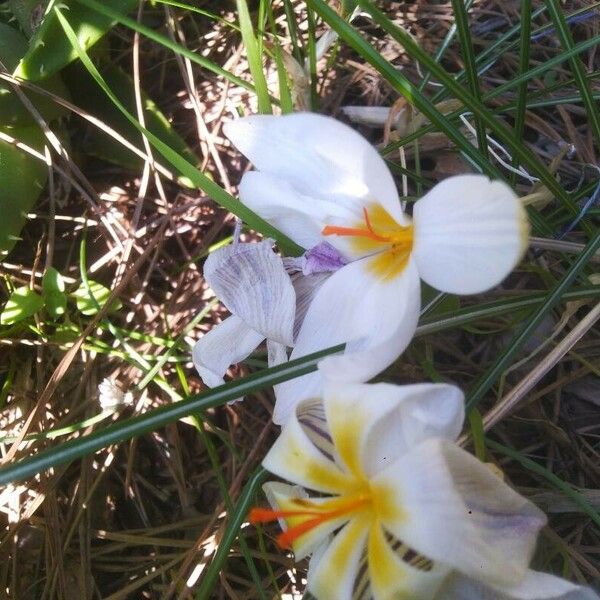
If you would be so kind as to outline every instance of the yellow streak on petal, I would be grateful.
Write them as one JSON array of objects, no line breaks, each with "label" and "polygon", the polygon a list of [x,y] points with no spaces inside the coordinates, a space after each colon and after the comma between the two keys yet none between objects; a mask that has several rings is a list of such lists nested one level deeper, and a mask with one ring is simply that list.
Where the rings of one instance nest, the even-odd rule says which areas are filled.
[{"label": "yellow streak on petal", "polygon": [[387,486],[385,482],[380,479],[377,483],[371,482],[370,488],[373,510],[378,519],[384,522],[401,522],[406,521],[407,515],[405,511],[402,507],[402,499],[399,495],[397,487],[391,485]]},{"label": "yellow streak on petal", "polygon": [[283,451],[281,462],[285,464],[288,469],[298,475],[298,481],[302,481],[307,480],[314,485],[316,489],[331,489],[338,493],[346,493],[356,489],[355,479],[340,471],[334,464],[325,459],[323,462],[318,462],[308,455],[298,441],[288,438],[288,443],[279,449]]},{"label": "yellow streak on petal", "polygon": [[344,402],[337,398],[333,400],[335,407],[329,420],[329,427],[335,447],[341,459],[355,477],[361,481],[365,481],[364,475],[361,467],[360,456],[360,447],[361,433],[364,428],[365,420],[364,416],[357,410],[350,412],[344,409]]},{"label": "yellow streak on petal", "polygon": [[[390,242],[384,242],[365,237],[352,237],[353,250],[362,255],[369,253],[378,253],[368,263],[368,268],[370,272],[380,279],[390,280],[398,276],[405,268],[412,250],[414,233],[412,224],[406,227],[399,225],[392,216],[379,203],[373,203],[367,207],[370,224],[375,232],[380,236],[390,238]],[[364,224],[358,225],[364,227]]]},{"label": "yellow streak on petal", "polygon": [[350,563],[353,555],[363,540],[369,529],[373,517],[368,511],[363,514],[356,516],[337,534],[334,543],[338,542],[337,547],[325,555],[322,560],[327,560],[327,565],[321,565],[319,577],[310,588],[311,593],[320,598],[333,600],[338,597],[339,583],[343,578],[350,577],[354,580],[357,574],[350,571]]},{"label": "yellow streak on petal", "polygon": [[367,265],[369,271],[379,279],[383,281],[391,281],[402,273],[407,265],[410,254],[410,250],[405,248],[400,247],[396,248],[392,245],[388,250],[380,253],[368,260]]},{"label": "yellow streak on petal", "polygon": [[370,529],[368,544],[368,560],[369,574],[373,589],[373,591],[378,598],[394,598],[394,600],[410,600],[408,591],[404,592],[398,587],[405,578],[405,574],[399,567],[398,561],[395,560],[391,549],[386,541],[379,521],[374,521]]}]

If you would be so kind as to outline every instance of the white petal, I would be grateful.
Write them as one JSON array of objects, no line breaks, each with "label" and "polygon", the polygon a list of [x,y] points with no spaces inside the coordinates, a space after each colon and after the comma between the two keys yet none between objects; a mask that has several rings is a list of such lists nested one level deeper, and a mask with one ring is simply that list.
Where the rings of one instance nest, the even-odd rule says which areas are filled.
[{"label": "white petal", "polygon": [[221,323],[202,336],[194,346],[192,355],[194,364],[205,384],[210,387],[215,387],[224,383],[223,377],[230,365],[237,363],[246,358],[264,340],[264,336],[258,333],[246,325],[239,317],[232,315]]},{"label": "white petal", "polygon": [[[281,177],[267,173],[252,171],[244,175],[239,186],[240,201],[302,247],[309,249],[322,241],[321,231],[329,220],[329,215],[333,214],[337,215],[339,210],[334,203],[314,199],[301,194],[286,180]],[[344,213],[346,219],[353,219],[352,212]]]},{"label": "white petal", "polygon": [[204,265],[204,275],[207,282],[226,307],[235,315],[241,318],[247,325],[267,338],[289,346],[293,345],[293,329],[295,313],[295,294],[290,278],[286,272],[281,258],[272,251],[272,240],[266,240],[258,243],[236,244],[218,249],[210,254]]},{"label": "white petal", "polygon": [[385,527],[408,545],[433,560],[446,564],[467,575],[494,585],[510,585],[524,577],[534,550],[537,534],[546,521],[542,512],[512,489],[473,456],[447,441],[431,439],[420,444],[376,476],[371,482],[381,499],[382,520]]},{"label": "white petal", "polygon": [[267,340],[268,366],[270,368],[287,362],[287,346],[271,340]]},{"label": "white petal", "polygon": [[435,600],[586,600],[598,600],[600,596],[589,588],[582,587],[555,576],[547,574],[529,570],[520,585],[501,588],[493,588],[463,576],[457,575],[451,576],[437,595]]},{"label": "white petal", "polygon": [[300,486],[327,494],[343,494],[352,489],[353,480],[344,472],[327,456],[318,448],[314,445],[295,413],[288,420],[279,436],[267,454],[262,463],[267,470],[290,482]]},{"label": "white petal", "polygon": [[410,260],[401,275],[389,280],[377,280],[364,274],[364,264],[369,259],[344,266],[324,284],[313,300],[297,339],[297,348],[293,356],[299,356],[346,341],[346,348],[343,355],[325,358],[320,364],[320,369],[327,378],[356,382],[367,381],[392,364],[406,348],[413,338],[420,312],[420,283],[414,262]]},{"label": "white petal", "polygon": [[400,386],[382,383],[374,384],[349,384],[326,380],[324,388],[324,405],[326,410],[328,427],[337,448],[349,455],[340,457],[350,468],[352,463],[355,468],[370,477],[385,468],[417,444],[429,438],[445,438],[453,442],[460,433],[464,419],[464,398],[462,392],[455,386],[444,384],[421,384]]},{"label": "white petal", "polygon": [[317,598],[325,600],[351,600],[355,580],[357,575],[359,562],[363,554],[369,527],[369,518],[359,514],[346,524],[342,530],[334,536],[332,541],[322,555],[319,563],[311,567],[311,572],[308,581],[307,589]]},{"label": "white petal", "polygon": [[[419,279],[414,265],[411,260],[399,276],[387,280],[378,279],[367,270],[368,259],[362,259],[348,264],[333,274],[319,288],[308,310],[296,340],[290,359],[296,358],[343,343],[347,345],[344,354],[324,359],[320,364],[320,370],[329,378],[358,382],[370,379],[392,364],[411,341],[417,324],[420,306]],[[303,399],[321,394],[322,378],[320,374],[313,373],[284,383],[278,386],[275,422],[284,423],[294,407]]]},{"label": "white petal", "polygon": [[413,252],[422,279],[435,288],[451,293],[466,294],[482,292],[500,283],[519,262],[527,246],[529,228],[526,213],[519,199],[507,185],[499,181],[492,181],[481,175],[463,175],[446,179],[437,185],[425,196],[415,203],[413,213],[415,242]]},{"label": "white petal", "polygon": [[395,184],[390,172],[376,149],[353,129],[332,118],[312,113],[296,113],[278,117],[259,115],[251,116],[228,123],[223,130],[242,153],[246,155],[260,171],[287,180],[300,194],[329,202],[338,202],[344,206],[354,206],[357,215],[362,218],[362,208],[367,201],[378,201],[402,225],[404,217],[400,205]]},{"label": "white petal", "polygon": [[285,425],[293,414],[296,407],[300,402],[306,399],[316,398],[322,396],[323,378],[320,372],[317,371],[300,377],[277,384],[274,388],[276,399],[272,417],[273,423],[277,425]]}]

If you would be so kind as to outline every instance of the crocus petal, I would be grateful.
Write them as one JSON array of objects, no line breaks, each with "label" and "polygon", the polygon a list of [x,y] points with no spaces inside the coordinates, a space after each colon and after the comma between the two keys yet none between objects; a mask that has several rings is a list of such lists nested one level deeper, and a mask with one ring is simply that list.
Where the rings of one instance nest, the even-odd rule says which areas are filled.
[{"label": "crocus petal", "polygon": [[314,445],[297,416],[293,414],[288,421],[279,436],[262,462],[263,466],[271,472],[286,480],[306,488],[330,494],[339,494],[347,492],[352,486],[352,479],[318,448]]},{"label": "crocus petal", "polygon": [[431,439],[420,444],[373,478],[371,486],[381,503],[379,508],[384,527],[417,551],[436,561],[446,564],[467,575],[494,585],[509,585],[524,578],[533,552],[538,531],[547,522],[543,513],[527,500],[514,491],[473,456],[447,441]]},{"label": "crocus petal", "polygon": [[364,549],[369,527],[369,517],[365,515],[356,515],[348,522],[340,532],[335,535],[332,541],[322,555],[319,563],[311,563],[311,570],[307,577],[307,589],[318,599],[351,600],[359,563]]},{"label": "crocus petal", "polygon": [[449,577],[435,600],[598,600],[600,596],[589,588],[577,585],[552,575],[529,570],[521,583],[515,586],[510,586],[502,588],[492,588],[472,579],[457,574]]},{"label": "crocus petal", "polygon": [[[405,270],[397,277],[389,280],[382,280],[365,271],[366,259],[350,263],[331,275],[317,291],[305,317],[290,358],[297,358],[342,343],[346,343],[345,354],[324,359],[320,366],[327,377],[349,381],[366,381],[379,373],[396,360],[412,339],[417,323],[420,303],[418,274],[414,265],[410,260]],[[285,422],[293,408],[300,400],[320,392],[322,377],[315,373],[284,383],[278,392],[276,409],[278,422]]]},{"label": "crocus petal", "polygon": [[192,356],[194,364],[205,384],[210,387],[215,387],[224,383],[223,377],[230,365],[237,363],[249,356],[264,339],[264,336],[258,333],[246,325],[239,317],[232,315],[221,323],[202,336],[194,346]]},{"label": "crocus petal", "polygon": [[284,268],[282,259],[272,251],[272,240],[266,240],[258,243],[236,244],[218,249],[210,254],[204,265],[204,275],[207,282],[226,307],[235,315],[241,318],[246,324],[264,337],[289,346],[293,345],[293,330],[295,311],[295,293],[290,279]]},{"label": "crocus petal", "polygon": [[[302,247],[309,249],[320,243],[323,239],[321,232],[327,221],[329,215],[340,213],[341,209],[334,204],[325,200],[317,201],[298,192],[288,181],[281,177],[267,173],[253,171],[245,174],[240,182],[239,189],[240,199],[244,204]],[[348,219],[352,219],[353,212],[341,211]]]},{"label": "crocus petal", "polygon": [[414,226],[414,255],[422,279],[435,288],[451,293],[466,294],[482,292],[498,284],[507,276],[520,260],[527,246],[529,228],[526,213],[519,199],[507,185],[499,181],[491,181],[482,175],[463,175],[446,179],[437,185],[426,195],[415,203],[413,212]]},{"label": "crocus petal", "polygon": [[319,372],[306,375],[278,385],[273,420],[277,424],[285,423],[296,405],[302,400],[322,393],[323,376],[344,381],[361,382],[369,380],[395,361],[412,339],[418,320],[420,305],[420,284],[414,263],[410,261],[402,274],[394,279],[382,281],[365,272],[365,260],[350,263],[332,275],[319,288],[310,305],[299,332],[290,358],[294,359],[332,346],[346,342],[345,354],[326,357],[319,365]]},{"label": "crocus petal", "polygon": [[312,113],[295,113],[284,116],[255,115],[234,121],[224,126],[225,133],[242,153],[246,155],[260,171],[285,179],[302,195],[331,202],[337,202],[346,207],[354,207],[357,217],[362,220],[362,209],[367,201],[378,201],[401,225],[404,219],[393,178],[385,163],[375,148],[351,128],[332,118]]},{"label": "crocus petal", "polygon": [[304,275],[301,273],[293,273],[291,276],[292,283],[296,294],[296,313],[294,327],[294,336],[297,337],[309,307],[313,300],[318,290],[325,281],[330,277],[330,273],[316,273],[309,275]]},{"label": "crocus petal", "polygon": [[348,467],[369,477],[385,468],[399,457],[424,440],[442,437],[454,442],[460,433],[464,419],[464,398],[462,392],[455,386],[444,384],[421,384],[400,386],[382,383],[374,384],[350,384],[326,379],[323,396],[328,426],[336,448],[340,448],[341,458]]},{"label": "crocus petal", "polygon": [[448,573],[449,569],[434,563],[427,561],[427,568],[422,569],[416,568],[401,558],[387,540],[380,524],[376,522],[372,524],[368,542],[368,561],[371,591],[375,600],[387,600],[391,598],[417,598],[421,600],[432,600],[437,590]]},{"label": "crocus petal", "polygon": [[[332,533],[344,525],[349,520],[348,515],[334,519],[329,519],[318,525],[302,535],[292,543],[292,547],[296,561],[303,559],[329,540]],[[262,487],[271,506],[276,510],[298,510],[298,505],[293,501],[299,498],[308,499],[307,494],[298,486],[291,486],[276,482],[269,482]],[[293,518],[279,519],[283,529],[287,530],[288,524],[293,527],[295,523]],[[309,500],[315,504],[326,502],[328,498],[314,498]]]}]

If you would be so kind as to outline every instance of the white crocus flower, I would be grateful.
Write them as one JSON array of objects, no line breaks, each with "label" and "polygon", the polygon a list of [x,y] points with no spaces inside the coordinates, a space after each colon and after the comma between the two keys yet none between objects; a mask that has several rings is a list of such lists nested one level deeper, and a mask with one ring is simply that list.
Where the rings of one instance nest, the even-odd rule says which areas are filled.
[{"label": "white crocus flower", "polygon": [[[528,221],[519,199],[507,185],[480,175],[461,175],[444,180],[414,204],[412,218],[404,213],[391,173],[376,150],[354,130],[331,118],[309,113],[299,113],[283,116],[251,116],[226,124],[225,133],[258,169],[244,175],[240,185],[240,200],[304,248],[312,249],[326,242],[336,249],[345,264],[325,281],[315,295],[297,337],[291,359],[345,342],[345,354],[323,360],[323,370],[332,377],[341,372],[346,380],[367,381],[393,362],[408,345],[416,329],[420,308],[420,279],[442,291],[460,294],[479,293],[496,285],[518,264],[528,243]],[[299,400],[319,392],[320,376],[313,374],[281,385],[273,420],[283,424]]]},{"label": "white crocus flower", "polygon": [[[547,520],[539,509],[508,486],[492,470],[455,444],[464,420],[463,395],[455,386],[427,384],[404,386],[384,384],[344,384],[326,381],[323,400],[303,400],[297,407],[262,463],[268,470],[293,484],[265,483],[265,490],[274,510],[254,508],[249,516],[252,523],[279,520],[285,528],[278,540],[282,546],[292,548],[298,560],[313,554],[307,577],[307,589],[320,600],[411,598],[421,600],[530,600],[548,598],[599,600],[595,594],[551,576],[528,569],[539,530]],[[319,493],[311,498],[303,488]]]},{"label": "white crocus flower", "polygon": [[285,269],[281,257],[273,252],[271,239],[253,244],[235,244],[213,251],[204,263],[204,278],[220,300],[232,314],[221,323],[202,336],[193,348],[193,361],[204,382],[211,388],[223,384],[223,377],[229,366],[244,359],[266,338],[269,367],[287,361],[287,347],[292,346],[296,305],[296,294],[290,278]]}]

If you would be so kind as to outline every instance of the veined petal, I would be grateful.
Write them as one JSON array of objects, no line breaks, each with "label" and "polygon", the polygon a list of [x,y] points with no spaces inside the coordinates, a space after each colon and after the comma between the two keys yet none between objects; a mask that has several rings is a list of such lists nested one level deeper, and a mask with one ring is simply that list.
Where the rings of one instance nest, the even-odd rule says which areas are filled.
[{"label": "veined petal", "polygon": [[343,461],[349,467],[370,477],[381,471],[415,446],[426,439],[443,437],[453,442],[460,433],[464,419],[464,398],[462,392],[455,386],[444,384],[421,384],[400,386],[382,383],[374,384],[355,384],[326,380],[324,387],[324,405],[326,409],[328,427]]},{"label": "veined petal", "polygon": [[311,563],[311,569],[307,578],[307,589],[318,599],[352,600],[353,588],[357,573],[360,559],[363,553],[369,529],[370,519],[368,515],[361,514],[353,517],[334,538],[322,555],[318,564]]},{"label": "veined petal", "polygon": [[522,258],[528,243],[529,226],[526,213],[519,199],[507,185],[499,181],[491,181],[483,175],[462,175],[448,178],[437,185],[426,195],[415,203],[413,212],[414,228],[414,255],[422,279],[439,290],[460,294],[479,293],[497,285],[506,277]]},{"label": "veined petal", "polygon": [[353,207],[358,218],[362,219],[362,209],[367,201],[378,201],[402,225],[404,219],[394,181],[388,168],[376,149],[354,130],[335,119],[313,113],[296,113],[283,116],[254,115],[225,124],[224,132],[240,151],[252,161],[258,170],[286,180],[302,195],[338,203],[345,207]]},{"label": "veined petal", "polygon": [[[453,444],[443,440],[430,439],[420,444],[373,478],[371,485],[375,495],[383,499],[380,509],[383,526],[412,548],[433,560],[449,565],[465,575],[499,586],[511,585],[525,577],[534,550],[537,534],[546,521],[544,514],[531,503],[513,490],[478,460]],[[403,509],[398,518],[398,505]]]},{"label": "veined petal", "polygon": [[[349,520],[348,515],[337,518],[325,520],[320,524],[303,534],[292,543],[292,549],[297,562],[307,556],[328,541],[332,533],[341,527]],[[273,509],[285,511],[293,511],[298,509],[297,500],[308,500],[316,505],[327,501],[327,498],[309,498],[299,486],[292,486],[275,482],[269,482],[262,487]],[[291,517],[286,519],[280,519],[283,530],[301,523],[300,519]]]},{"label": "veined petal", "polygon": [[449,577],[435,600],[598,600],[600,596],[590,588],[577,585],[552,575],[529,570],[521,583],[515,586],[500,588],[493,588],[458,574]]},{"label": "veined petal", "polygon": [[435,563],[431,564],[425,569],[419,569],[412,566],[406,561],[402,559],[389,543],[379,523],[375,522],[371,527],[368,542],[368,561],[371,591],[375,600],[388,600],[392,598],[406,599],[433,600],[436,592],[449,572],[449,568],[441,566]]},{"label": "veined petal", "polygon": [[286,480],[306,488],[329,494],[340,494],[354,490],[354,481],[312,443],[295,412],[288,420],[280,435],[267,454],[262,463],[265,468],[271,472]]},{"label": "veined petal", "polygon": [[235,315],[241,318],[246,324],[264,337],[289,346],[293,345],[293,329],[295,313],[295,294],[290,278],[286,272],[281,258],[272,251],[272,240],[267,240],[257,243],[237,244],[218,249],[210,254],[204,265],[204,275],[207,282],[226,307]]},{"label": "veined petal", "polygon": [[264,340],[264,336],[258,333],[246,325],[239,317],[232,315],[201,337],[194,346],[192,356],[194,364],[205,384],[210,387],[215,387],[224,383],[223,377],[230,365],[240,362],[253,352],[258,345]]},{"label": "veined petal", "polygon": [[296,295],[296,313],[294,327],[294,336],[297,337],[309,307],[313,300],[318,290],[321,286],[331,275],[331,273],[316,273],[309,275],[304,275],[301,273],[293,273],[291,277]]}]

